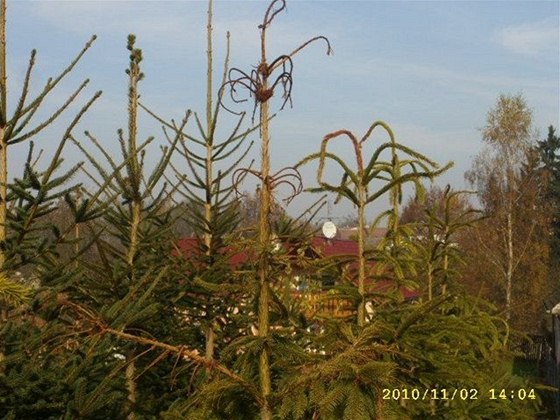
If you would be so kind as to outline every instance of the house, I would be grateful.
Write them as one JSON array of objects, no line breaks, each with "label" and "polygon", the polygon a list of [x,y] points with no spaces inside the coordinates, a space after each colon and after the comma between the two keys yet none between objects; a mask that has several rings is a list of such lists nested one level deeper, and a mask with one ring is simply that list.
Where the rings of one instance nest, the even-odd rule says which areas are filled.
[{"label": "house", "polygon": [[[297,246],[293,244],[285,243],[281,244],[278,249],[284,251],[283,255],[289,257],[282,260],[290,266],[286,271],[288,275],[287,281],[278,286],[284,292],[303,302],[308,316],[322,318],[332,317],[337,318],[351,316],[353,312],[351,302],[345,299],[341,299],[334,291],[334,286],[339,284],[341,278],[352,278],[357,268],[358,243],[353,240],[335,238],[329,239],[323,236],[315,236],[304,246]],[[230,253],[228,262],[231,268],[235,270],[241,269],[248,264],[253,264],[259,259],[255,251],[245,248],[237,250],[230,247],[224,251]],[[192,237],[184,237],[177,242],[177,248],[183,256],[188,258],[197,255],[203,258],[204,254],[199,245],[199,239]],[[390,280],[375,280],[369,279],[366,286],[378,293],[387,293],[394,290],[394,283]],[[419,291],[402,288],[398,290],[404,300],[413,300],[419,297]],[[368,268],[374,268],[375,263],[369,261]],[[312,263],[319,261],[325,262],[321,266]],[[303,265],[302,260],[309,263]]]}]

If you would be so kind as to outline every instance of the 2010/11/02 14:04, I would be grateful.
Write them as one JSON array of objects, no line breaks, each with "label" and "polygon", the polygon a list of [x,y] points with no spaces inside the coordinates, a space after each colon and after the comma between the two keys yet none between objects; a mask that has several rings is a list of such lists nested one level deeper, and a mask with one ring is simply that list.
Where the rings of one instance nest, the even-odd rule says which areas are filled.
[{"label": "2010/11/02 14:04", "polygon": [[[475,389],[463,388],[449,389],[443,388],[423,389],[415,388],[409,389],[405,388],[401,389],[397,389],[383,388],[383,400],[405,400],[409,399],[414,400],[452,400],[456,399],[467,400],[475,400],[483,396],[479,390]],[[501,399],[514,399],[523,400],[528,399],[533,400],[537,398],[534,389],[496,389],[492,388],[487,391],[485,396],[490,399],[494,400]]]}]

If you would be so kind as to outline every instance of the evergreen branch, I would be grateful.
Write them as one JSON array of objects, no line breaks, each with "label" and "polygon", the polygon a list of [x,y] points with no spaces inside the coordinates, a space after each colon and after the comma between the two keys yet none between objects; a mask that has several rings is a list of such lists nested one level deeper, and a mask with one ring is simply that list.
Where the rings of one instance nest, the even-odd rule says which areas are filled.
[{"label": "evergreen branch", "polygon": [[[29,138],[34,136],[40,132],[45,128],[54,122],[60,115],[64,111],[68,108],[68,107],[85,87],[89,83],[89,79],[86,79],[78,88],[74,93],[70,95],[64,104],[60,107],[49,117],[37,126],[26,133],[8,141],[10,145],[19,143]],[[20,131],[24,128],[20,126],[16,131],[16,133]],[[101,92],[97,92],[94,96],[96,97],[100,96]]]},{"label": "evergreen branch", "polygon": [[28,301],[31,295],[31,289],[21,284],[8,279],[4,273],[0,273],[0,302],[7,306],[17,306],[24,303]]},{"label": "evergreen branch", "polygon": [[[175,139],[171,145],[163,155],[155,169],[154,169],[147,182],[146,189],[150,192],[160,180],[165,170],[168,166],[173,153],[176,149],[179,139],[179,135],[176,135]],[[188,117],[182,121],[182,125],[180,128],[181,132],[186,125],[188,121]]]},{"label": "evergreen branch", "polygon": [[126,169],[128,177],[124,178],[121,176],[115,177],[123,193],[123,195],[127,201],[131,199],[139,199],[140,195],[139,190],[139,186],[142,180],[143,173],[135,174],[135,167],[134,163],[139,153],[141,156],[145,153],[145,149],[154,139],[154,137],[150,136],[145,141],[135,148],[136,155],[130,155],[128,152],[126,143],[122,135],[122,130],[119,130],[119,141],[123,158],[123,163],[118,167]]},{"label": "evergreen branch", "polygon": [[[112,326],[119,326],[121,330],[134,323],[136,319],[140,318],[142,314],[142,307],[147,299],[152,293],[154,289],[161,280],[167,273],[168,269],[165,266],[156,276],[153,280],[151,278],[153,269],[149,269],[136,284],[130,289],[125,297],[117,302],[110,308],[106,311],[106,316],[110,318]],[[145,288],[145,291],[136,299],[137,293]],[[149,286],[145,287],[149,281]]]},{"label": "evergreen branch", "polygon": [[219,212],[223,208],[228,207],[232,204],[231,201],[231,197],[235,192],[235,187],[232,185],[229,186],[221,189],[221,194],[216,194],[215,205],[218,211]]},{"label": "evergreen branch", "polygon": [[[213,161],[218,161],[223,160],[227,158],[233,154],[243,144],[243,140],[245,139],[249,132],[246,132],[240,140],[228,151],[223,155],[221,156],[218,155],[223,151],[225,146],[231,143],[224,143],[224,147],[220,148],[213,153],[212,157]],[[246,155],[252,146],[254,142],[252,140],[251,142],[244,153]]]},{"label": "evergreen branch", "polygon": [[168,149],[168,153],[164,153],[164,157],[161,159],[159,164],[153,172],[148,181],[147,189],[149,190],[154,187],[162,176],[165,170],[170,163],[170,161],[173,151],[176,150],[178,141],[181,137],[178,133],[182,133],[184,129],[188,122],[191,112],[187,111],[186,117],[182,119],[181,125],[176,132],[175,139],[171,141],[164,128],[164,133],[166,138],[170,144],[170,148]]},{"label": "evergreen branch", "polygon": [[403,321],[395,332],[393,337],[389,340],[389,344],[397,342],[410,327],[423,318],[427,314],[431,312],[436,308],[452,298],[452,295],[446,295],[434,299],[428,302],[422,307],[417,309],[414,313],[409,316]]},{"label": "evergreen branch", "polygon": [[184,179],[185,187],[187,186],[185,185],[189,185],[199,190],[201,190],[205,191],[206,189],[206,187],[204,183],[199,179],[198,182],[191,181],[190,179],[186,178]]},{"label": "evergreen branch", "polygon": [[[71,132],[74,127],[96,99],[100,96],[101,92],[97,92],[82,108],[77,114],[67,128],[46,171],[43,173],[38,194],[29,208],[26,215],[25,219],[22,223],[22,227],[18,235],[16,243],[21,245],[33,222],[38,216],[41,209],[41,205],[45,200],[44,191],[48,184],[53,173],[59,166],[61,162],[61,154],[66,142],[71,136]],[[70,172],[66,177],[59,178],[58,183],[63,183],[74,172]],[[27,173],[32,174],[33,172],[28,163],[32,156],[28,154]],[[33,148],[30,147],[30,154]]]},{"label": "evergreen branch", "polygon": [[91,106],[101,95],[101,91],[97,91],[92,97],[80,110],[68,126],[56,151],[51,161],[51,164],[48,169],[44,172],[42,183],[45,184],[48,180],[52,174],[58,164],[62,151],[67,141],[70,137],[73,129],[78,123],[82,117],[88,110]]},{"label": "evergreen branch", "polygon": [[[181,136],[198,144],[205,147],[205,143],[183,132],[179,131],[173,120],[172,119],[173,124],[168,122],[145,106],[141,102],[137,105],[163,125],[163,126],[171,129]],[[187,114],[192,113],[188,109]]]},{"label": "evergreen branch", "polygon": [[81,58],[85,53],[91,46],[96,39],[96,35],[93,35],[83,48],[70,64],[60,73],[58,77],[54,79],[50,78],[40,94],[28,106],[21,110],[21,115],[24,115],[30,111],[35,112],[38,108],[41,103],[50,91],[52,91],[65,76],[72,71],[72,70]]},{"label": "evergreen branch", "polygon": [[226,177],[235,170],[241,161],[245,159],[245,158],[248,154],[254,142],[252,141],[243,153],[235,160],[231,166],[224,171],[220,172],[214,182],[219,182],[224,178]]},{"label": "evergreen branch", "polygon": [[[204,189],[206,184],[205,181],[200,176],[197,172],[194,167],[195,164],[205,170],[205,166],[201,163],[191,159],[187,158],[186,160],[189,167],[195,179],[199,184],[200,188]],[[188,182],[192,185],[197,185],[189,181],[186,181]]]},{"label": "evergreen branch", "polygon": [[[399,143],[395,142],[393,137],[391,137],[392,141],[388,143],[384,143],[377,148],[371,158],[369,163],[364,172],[369,173],[373,168],[373,166],[379,164],[378,160],[382,152],[390,148],[393,153],[398,150],[410,156],[411,156],[419,162],[424,162],[430,166],[436,168],[438,167],[437,163],[428,158],[424,155],[410,148]],[[383,124],[385,123],[379,122],[377,124]]]},{"label": "evergreen branch", "polygon": [[[74,138],[71,134],[69,137],[86,156],[103,178],[103,184],[99,183],[96,178],[83,167],[81,169],[98,187],[98,191],[94,194],[90,194],[90,198],[91,204],[97,202],[102,193],[107,195],[110,198],[101,207],[107,207],[111,205],[122,192],[118,187],[113,185],[113,179],[115,178],[118,184],[125,183],[120,174],[120,170],[126,165],[126,160],[117,166],[112,163],[111,165],[113,170],[112,174],[107,174],[106,172],[93,157]],[[113,191],[113,195],[108,194],[106,189],[110,189]],[[140,151],[148,145],[146,144],[141,145],[139,149]]]},{"label": "evergreen branch", "polygon": [[[171,124],[165,120],[153,111],[144,105],[140,102],[138,102],[138,106],[159,122],[165,126],[172,129],[175,129],[175,126]],[[187,112],[188,114],[192,111],[188,110]]]},{"label": "evergreen branch", "polygon": [[[99,188],[103,185],[98,181],[96,177],[89,172],[83,165],[81,169],[84,174]],[[107,187],[112,188],[114,192],[119,191],[115,187],[105,181],[111,178],[101,167],[99,168],[103,171],[100,174]],[[88,159],[93,158],[86,150],[81,148],[72,136],[69,138],[76,144],[77,144],[81,151],[85,154]]]},{"label": "evergreen branch", "polygon": [[190,360],[211,370],[214,370],[223,374],[249,391],[260,405],[262,401],[258,391],[255,386],[227,368],[213,360],[200,356],[196,350],[190,350],[184,345],[177,346],[168,344],[157,340],[139,336],[114,329],[106,325],[94,317],[92,313],[78,305],[66,300],[62,304],[73,309],[79,314],[93,322],[101,335],[110,334],[123,340],[162,349],[170,353],[176,354],[181,358]]},{"label": "evergreen branch", "polygon": [[196,125],[198,129],[200,134],[204,140],[204,141],[200,142],[206,147],[212,147],[213,145],[213,135],[212,138],[209,134],[211,133],[206,133],[202,125],[202,123],[199,117],[198,118],[198,113],[194,113]]},{"label": "evergreen branch", "polygon": [[[44,201],[56,202],[59,199],[63,197],[68,193],[80,188],[82,184],[77,184],[70,187],[68,187],[64,189],[53,194],[47,195],[45,195]],[[59,178],[58,181],[62,183],[66,182],[65,176]],[[79,164],[77,165],[78,169],[82,166]]]},{"label": "evergreen branch", "polygon": [[196,161],[200,162],[204,162],[206,158],[194,152],[188,148],[186,142],[182,140],[181,141],[181,145],[183,150],[179,152],[181,156],[182,156],[186,159],[192,158]]},{"label": "evergreen branch", "polygon": [[[72,233],[76,225],[80,222],[76,216],[74,222],[69,224],[65,230],[56,234],[55,241],[49,244],[49,248],[45,248],[48,239],[44,238],[43,243],[39,245],[33,243],[27,248],[34,253],[27,256],[19,263],[11,264],[11,269],[15,270],[33,262],[37,262],[39,258],[44,257],[59,244],[68,243],[66,239],[70,233]],[[19,227],[14,230],[19,230],[20,235],[15,242],[17,249],[21,251],[26,250],[25,241],[26,235],[36,231],[44,235],[44,231],[48,228],[47,226],[29,227]],[[89,249],[93,241],[87,244],[70,259],[66,263],[61,263],[57,258],[56,262],[58,265],[56,269],[61,272],[72,263],[77,258]],[[45,211],[41,211],[42,206],[38,206],[35,212],[35,219],[43,216],[49,212],[54,211],[56,207],[50,207]],[[74,188],[69,188],[64,191],[66,195]],[[55,265],[53,260],[51,265]]]},{"label": "evergreen branch", "polygon": [[[165,350],[160,354],[151,362],[138,374],[136,376],[134,379],[137,380],[143,375],[155,366],[170,354],[167,350]],[[136,357],[135,356],[135,360],[146,353],[151,352],[154,348],[152,347],[143,353],[142,353]]]},{"label": "evergreen branch", "polygon": [[[230,33],[228,30],[226,33],[226,52],[224,60],[221,86],[225,85],[227,81],[230,57],[231,48],[230,41]],[[212,120],[211,131],[212,135],[214,134],[218,119],[219,112],[221,105],[223,94],[223,88],[218,90],[217,100],[215,104]],[[240,115],[241,115],[239,125],[246,114],[243,111]]]},{"label": "evergreen branch", "polygon": [[21,111],[23,108],[26,99],[29,92],[29,86],[31,75],[31,73],[35,63],[36,50],[32,50],[31,55],[29,62],[24,80],[24,82],[19,100],[13,115],[12,119],[6,123],[6,131],[4,134],[4,139],[10,139],[17,122],[21,115]]},{"label": "evergreen branch", "polygon": [[173,193],[177,190],[178,186],[177,185],[173,186],[169,192],[166,191],[167,187],[167,183],[165,182],[162,187],[161,191],[154,197],[150,189],[150,196],[152,199],[152,203],[146,206],[145,210],[150,218],[152,213],[157,215],[159,211],[164,210],[166,203],[166,199],[171,197]]},{"label": "evergreen branch", "polygon": [[[63,175],[53,179],[45,182],[43,188],[46,192],[47,191],[53,190],[67,182],[72,179],[78,170],[83,166],[83,162],[79,162],[71,168]],[[45,200],[49,201],[52,196],[46,196]],[[81,185],[79,184],[70,188],[72,189],[77,188]],[[59,163],[62,164],[62,158]]]},{"label": "evergreen branch", "polygon": [[188,185],[184,184],[181,187],[187,192],[184,192],[180,190],[178,190],[179,193],[189,201],[193,201],[199,204],[204,204],[203,200],[199,198],[197,193],[191,189]]},{"label": "evergreen branch", "polygon": [[440,169],[434,171],[426,172],[409,173],[392,180],[377,191],[372,196],[368,196],[367,203],[371,203],[391,189],[397,185],[401,185],[407,182],[416,180],[419,178],[427,178],[431,179],[434,177],[439,175],[447,170],[454,165],[451,161],[450,163]]},{"label": "evergreen branch", "polygon": [[[126,362],[116,369],[113,369],[108,375],[104,376],[101,382],[97,385],[92,393],[91,392],[86,401],[85,397],[81,404],[80,415],[86,417],[89,412],[94,410],[98,403],[98,401],[106,399],[109,391],[110,391],[113,385],[113,381],[115,376],[123,370],[130,362]],[[78,396],[80,392],[76,392],[76,399]]]},{"label": "evergreen branch", "polygon": [[[115,162],[105,148],[101,146],[101,145],[95,136],[94,136],[88,131],[83,132],[86,136],[93,144],[102,154],[110,165],[113,172],[117,172],[117,166]],[[98,164],[97,167],[100,172],[101,176],[105,173]],[[96,160],[91,157],[89,159],[92,164],[95,164]],[[86,151],[81,147],[82,152]],[[76,145],[81,146],[76,142],[75,140]]]},{"label": "evergreen branch", "polygon": [[[174,162],[169,162],[169,166],[177,179],[181,184],[185,182],[186,182],[187,178],[186,174],[182,173],[173,163]],[[164,174],[165,179],[171,184],[175,184],[166,176],[168,175]]]},{"label": "evergreen branch", "polygon": [[[376,162],[371,172],[365,172],[365,177],[364,182],[369,183],[375,179],[386,181],[397,178],[402,173],[402,169],[408,166],[413,173],[424,172],[428,173],[440,167],[436,164],[428,164],[424,162],[416,160],[406,160],[398,160],[393,163],[385,162]],[[446,165],[447,169],[452,166],[451,162]],[[421,170],[417,169],[417,165]]]},{"label": "evergreen branch", "polygon": [[194,164],[195,164],[202,169],[206,168],[205,167],[204,163],[205,161],[205,157],[201,156],[201,155],[194,152],[188,148],[187,147],[185,143],[180,144],[182,145],[183,150],[178,153],[183,157],[188,160],[192,160]]},{"label": "evergreen branch", "polygon": [[[227,139],[222,142],[215,145],[214,148],[215,152],[215,156],[218,156],[227,145],[239,139],[245,138],[247,135],[258,128],[258,126],[253,127],[238,135],[237,134],[241,126],[243,121],[246,114],[242,113],[230,135]],[[219,107],[218,103],[217,105],[218,109]]]}]

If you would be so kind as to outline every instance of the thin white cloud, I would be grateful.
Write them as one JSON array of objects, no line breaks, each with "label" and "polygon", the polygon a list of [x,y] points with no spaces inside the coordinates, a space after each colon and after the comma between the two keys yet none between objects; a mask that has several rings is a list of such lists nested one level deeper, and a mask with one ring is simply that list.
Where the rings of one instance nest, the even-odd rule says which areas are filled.
[{"label": "thin white cloud", "polygon": [[502,46],[508,50],[518,54],[527,55],[534,55],[554,52],[558,55],[559,45],[559,22],[557,17],[552,17],[540,21],[505,27],[497,32],[495,36],[496,41]]},{"label": "thin white cloud", "polygon": [[493,98],[496,94],[496,90],[501,91],[528,89],[541,92],[548,92],[558,89],[558,80],[539,78],[516,77],[507,75],[487,74],[475,71],[469,72],[459,70],[455,67],[446,67],[439,65],[412,62],[395,59],[377,58],[372,58],[364,61],[360,66],[349,64],[340,66],[340,72],[351,77],[372,77],[385,78],[389,77],[393,79],[402,78],[406,80],[423,80],[443,86],[450,90],[485,98]]}]

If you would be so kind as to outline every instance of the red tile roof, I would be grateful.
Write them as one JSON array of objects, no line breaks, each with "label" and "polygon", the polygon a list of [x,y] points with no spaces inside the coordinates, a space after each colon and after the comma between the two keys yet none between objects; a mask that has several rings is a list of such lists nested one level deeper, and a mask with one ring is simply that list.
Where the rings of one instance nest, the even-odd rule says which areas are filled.
[{"label": "red tile roof", "polygon": [[[348,256],[358,256],[358,243],[352,240],[334,239],[330,239],[320,236],[312,237],[311,248],[316,252],[311,252],[316,258],[325,257]],[[196,256],[202,256],[204,252],[200,249],[199,240],[194,237],[185,237],[178,240],[177,247],[185,257]],[[250,251],[244,250],[232,254],[229,258],[229,262],[232,268],[237,268],[250,261],[256,261],[257,257],[255,253]],[[393,287],[394,283],[389,280],[377,280],[375,283],[375,289],[380,292],[388,291]],[[400,292],[404,299],[412,299],[419,296],[419,291],[400,287]],[[350,263],[351,269],[356,269],[357,263]],[[369,264],[373,265],[375,263],[371,262]]]},{"label": "red tile roof", "polygon": [[[311,245],[312,249],[318,252],[320,256],[344,256],[342,255],[354,256],[358,256],[358,245],[355,241],[339,239],[329,239],[317,236],[312,238]],[[185,257],[196,256],[200,256],[205,255],[200,248],[198,239],[194,237],[185,237],[178,240],[177,247]],[[249,259],[249,254],[246,250],[237,252],[230,256],[230,264],[235,267],[255,258],[252,252]]]},{"label": "red tile roof", "polygon": [[328,239],[324,237],[314,237],[312,240],[312,245],[315,249],[320,251],[325,256],[358,255],[358,243],[354,241],[349,240],[335,239]]},{"label": "red tile roof", "polygon": [[[200,242],[198,238],[194,237],[183,237],[178,240],[176,245],[178,249],[184,257],[203,256],[204,254],[200,247]],[[232,268],[236,268],[245,263],[249,260],[255,260],[255,256],[246,251],[239,251],[241,252],[232,253],[229,257],[229,262]],[[226,248],[225,251],[226,251],[230,248]],[[251,255],[251,258],[248,256]]]}]

